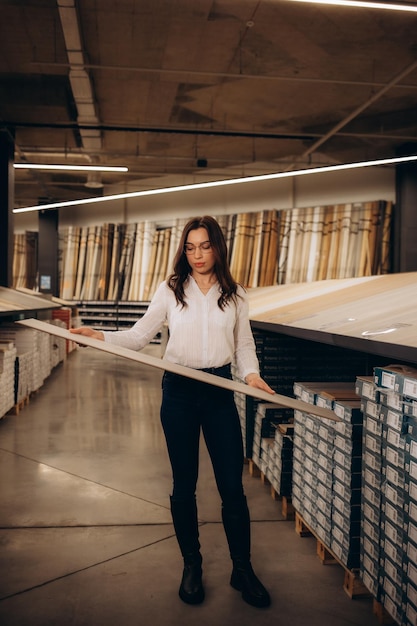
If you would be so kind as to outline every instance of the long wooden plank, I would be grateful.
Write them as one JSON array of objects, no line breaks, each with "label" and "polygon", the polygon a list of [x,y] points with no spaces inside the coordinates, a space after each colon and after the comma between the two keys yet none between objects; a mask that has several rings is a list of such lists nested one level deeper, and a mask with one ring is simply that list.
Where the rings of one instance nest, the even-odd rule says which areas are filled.
[{"label": "long wooden plank", "polygon": [[282,395],[276,393],[272,395],[262,390],[251,387],[249,385],[183,366],[146,354],[110,344],[102,341],[76,334],[57,326],[32,318],[15,322],[24,326],[88,346],[147,365],[193,379],[202,382],[244,394],[267,402],[294,409],[334,421],[342,421],[333,411]]}]

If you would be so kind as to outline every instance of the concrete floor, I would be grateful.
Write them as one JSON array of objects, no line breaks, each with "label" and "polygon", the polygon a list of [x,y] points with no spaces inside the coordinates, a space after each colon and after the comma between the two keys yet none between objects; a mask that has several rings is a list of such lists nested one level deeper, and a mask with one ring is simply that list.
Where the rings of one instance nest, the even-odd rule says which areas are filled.
[{"label": "concrete floor", "polygon": [[[206,599],[201,606],[185,606],[177,595],[182,566],[169,512],[170,470],[159,420],[161,372],[88,348],[79,348],[58,367],[20,413],[0,420],[0,625],[5,626],[150,626],[183,626],[283,625],[306,626],[370,626],[377,623],[370,599],[351,600],[342,589],[344,571],[339,565],[323,566],[317,558],[315,539],[298,537],[293,522],[282,519],[280,504],[272,499],[269,488],[245,469],[244,480],[252,517],[253,566],[271,593],[272,605],[267,609],[250,608],[229,585],[231,568],[220,515],[219,500],[207,454],[203,446],[198,494]],[[159,354],[157,346],[150,346],[146,351]]]}]

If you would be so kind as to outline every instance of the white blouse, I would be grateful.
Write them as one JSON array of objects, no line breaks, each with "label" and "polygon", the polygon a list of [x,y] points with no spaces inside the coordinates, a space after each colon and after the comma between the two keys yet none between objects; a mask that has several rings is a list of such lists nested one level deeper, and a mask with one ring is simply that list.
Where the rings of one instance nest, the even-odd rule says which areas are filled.
[{"label": "white blouse", "polygon": [[242,380],[250,373],[259,373],[259,366],[253,337],[248,316],[248,303],[244,289],[238,286],[238,297],[236,302],[230,301],[222,312],[217,302],[221,291],[218,283],[212,286],[207,294],[203,294],[194,280],[190,275],[184,286],[186,308],[177,303],[174,294],[165,281],[159,286],[144,316],[137,321],[131,329],[119,331],[107,331],[103,333],[106,342],[139,351],[150,342],[167,322],[170,331],[164,358],[171,362],[197,369],[219,367],[232,362],[236,365],[238,375]]}]

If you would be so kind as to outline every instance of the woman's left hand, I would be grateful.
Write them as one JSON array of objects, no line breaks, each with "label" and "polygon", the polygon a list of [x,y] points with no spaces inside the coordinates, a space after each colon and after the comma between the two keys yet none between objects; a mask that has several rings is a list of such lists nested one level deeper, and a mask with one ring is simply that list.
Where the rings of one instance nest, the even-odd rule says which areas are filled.
[{"label": "woman's left hand", "polygon": [[246,382],[249,386],[263,390],[271,394],[275,394],[275,392],[258,374],[254,373],[247,375],[245,379]]}]

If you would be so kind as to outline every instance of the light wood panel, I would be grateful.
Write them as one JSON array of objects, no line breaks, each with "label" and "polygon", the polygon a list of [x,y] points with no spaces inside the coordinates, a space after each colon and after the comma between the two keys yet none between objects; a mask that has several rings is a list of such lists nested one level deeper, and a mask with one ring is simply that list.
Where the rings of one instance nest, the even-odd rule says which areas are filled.
[{"label": "light wood panel", "polygon": [[252,289],[248,291],[251,320],[313,331],[324,332],[372,341],[413,347],[417,347],[417,272],[383,275],[353,279],[346,279],[323,281],[293,285],[277,286],[261,289]]},{"label": "light wood panel", "polygon": [[63,328],[34,319],[26,319],[15,323],[21,325],[88,346],[143,364],[180,375],[195,380],[247,395],[267,402],[312,414],[317,417],[328,419],[334,421],[341,421],[339,417],[331,410],[315,406],[305,402],[279,394],[271,394],[242,383],[217,376],[198,370],[186,367],[149,355],[117,346],[98,340],[74,334]]},{"label": "light wood panel", "polygon": [[27,290],[17,290],[0,286],[0,313],[5,314],[12,313],[15,311],[39,311],[57,308],[56,304],[50,300],[38,295],[38,296],[31,291]]}]

